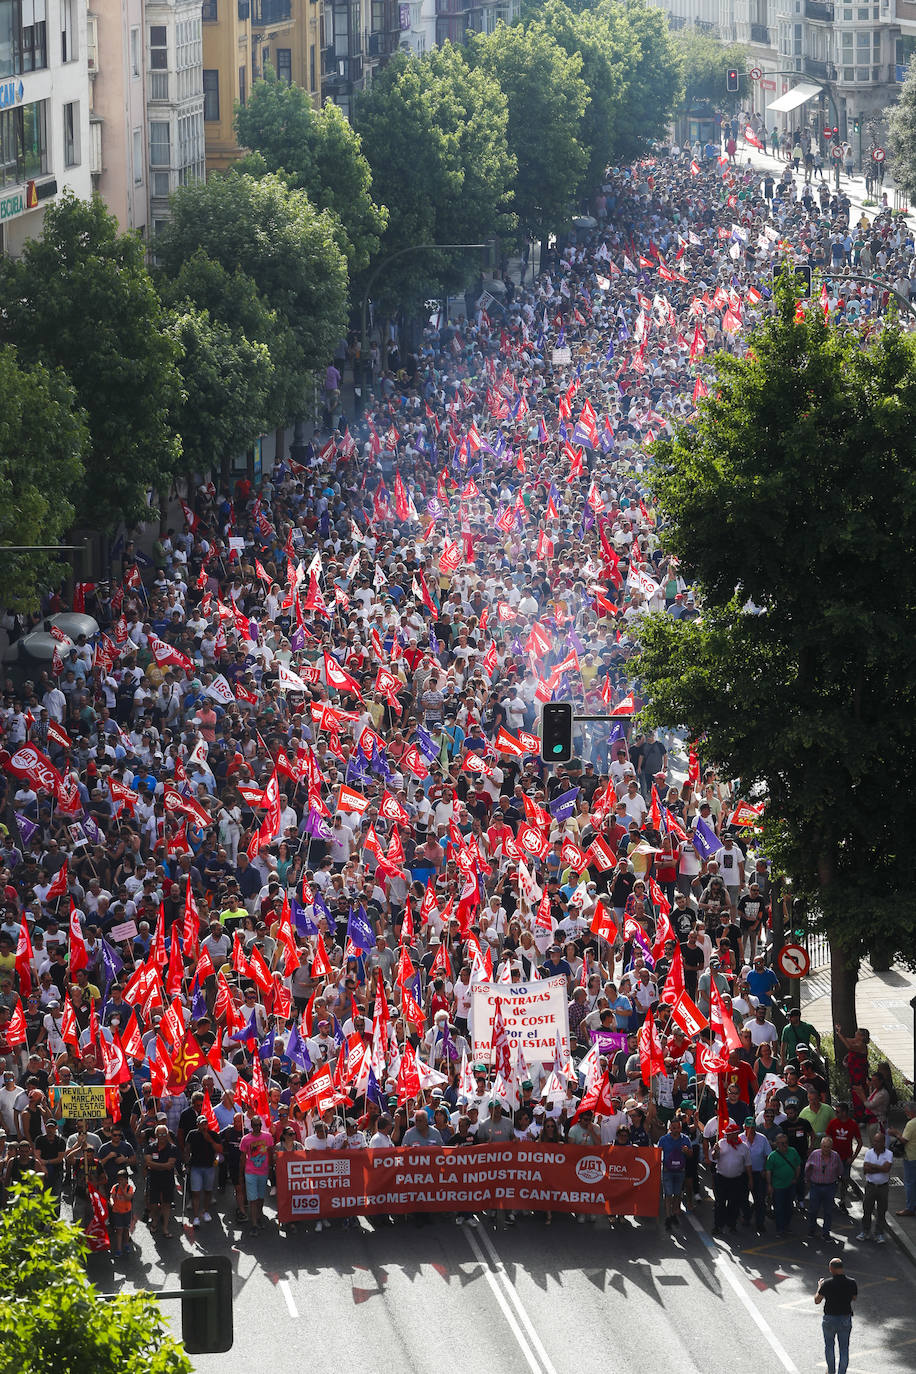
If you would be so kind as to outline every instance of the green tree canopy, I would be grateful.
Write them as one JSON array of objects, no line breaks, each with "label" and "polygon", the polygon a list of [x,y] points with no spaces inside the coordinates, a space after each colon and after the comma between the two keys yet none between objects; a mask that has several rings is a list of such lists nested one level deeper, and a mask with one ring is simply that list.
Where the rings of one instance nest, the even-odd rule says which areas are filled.
[{"label": "green tree canopy", "polygon": [[648,140],[663,137],[672,115],[683,94],[682,70],[664,12],[658,8],[650,7],[642,0],[602,0],[597,13],[605,16],[618,36],[626,95],[621,107],[613,153],[619,159],[633,157],[645,149]]},{"label": "green tree canopy", "polygon": [[911,61],[896,104],[888,112],[887,151],[895,179],[911,200],[916,194],[916,62]]},{"label": "green tree canopy", "polygon": [[513,205],[520,227],[529,235],[542,238],[567,222],[574,208],[573,199],[587,165],[588,153],[580,138],[582,121],[590,96],[582,76],[582,59],[578,54],[568,55],[548,31],[539,25],[509,27],[501,23],[489,34],[468,36],[467,63],[492,75],[506,99],[508,108],[507,145],[519,166],[513,190]]},{"label": "green tree canopy", "polygon": [[[84,472],[83,459],[88,447],[88,429],[74,390],[64,374],[37,363],[31,367],[21,367],[15,349],[9,345],[0,347],[0,545],[45,545],[61,542],[74,517],[73,499]],[[39,554],[3,555],[0,564],[5,603],[16,609],[32,610],[61,567],[51,556]]]},{"label": "green tree canopy", "polygon": [[653,723],[682,724],[702,740],[702,753],[748,789],[760,784],[767,792],[766,849],[819,912],[834,954],[834,1013],[845,1026],[853,1025],[855,975],[860,957],[877,946],[916,963],[916,905],[911,878],[909,816],[903,801],[911,784],[916,725],[916,362],[913,342],[891,326],[864,350],[858,337],[826,325],[817,308],[796,324],[794,296],[781,291],[775,316],[752,335],[747,358],[720,357],[714,385],[697,418],[673,440],[656,444],[654,490],[664,516],[666,543],[702,592],[703,617],[688,624],[663,616],[648,618],[638,670],[652,704],[646,715]]},{"label": "green tree canopy", "polygon": [[[339,224],[337,240],[346,256],[351,274],[364,270],[377,249],[388,218],[388,211],[373,202],[371,173],[358,136],[337,105],[329,101],[317,112],[308,93],[298,86],[279,81],[269,64],[262,79],[254,83],[248,103],[237,108],[235,123],[240,143],[261,157],[260,168],[285,175],[290,186],[304,191],[317,209],[332,212]],[[260,174],[257,157],[242,160],[241,168]]]},{"label": "green tree canopy", "polygon": [[273,367],[267,344],[251,341],[219,320],[212,320],[208,312],[189,305],[172,315],[171,328],[181,347],[182,396],[173,420],[182,437],[184,471],[201,473],[246,449],[271,423],[268,404],[273,385]]},{"label": "green tree canopy", "polygon": [[260,179],[233,170],[179,190],[172,199],[172,219],[155,244],[164,271],[174,279],[185,261],[199,249],[229,273],[242,272],[250,276],[265,301],[288,325],[297,344],[299,371],[314,372],[325,365],[346,326],[347,263],[337,244],[335,218],[327,212],[317,212],[304,192],[291,190],[273,173]]},{"label": "green tree canopy", "polygon": [[173,310],[181,313],[189,307],[207,313],[212,321],[228,328],[240,349],[255,347],[268,350],[270,362],[267,393],[264,404],[267,425],[273,427],[304,410],[306,403],[306,379],[298,362],[298,347],[290,325],[284,316],[268,306],[251,277],[240,268],[228,270],[199,249],[180,264],[174,278],[161,270],[156,279],[163,301]]},{"label": "green tree canopy", "polygon": [[180,1346],[166,1334],[158,1305],[152,1296],[144,1293],[123,1294],[111,1301],[99,1301],[85,1271],[86,1239],[77,1227],[58,1219],[56,1202],[37,1181],[14,1185],[12,1199],[0,1216],[0,1374],[190,1374],[191,1365]]},{"label": "green tree canopy", "polygon": [[744,74],[748,64],[749,50],[745,45],[738,43],[723,45],[716,33],[686,28],[673,33],[671,42],[682,63],[685,90],[684,99],[688,106],[697,102],[723,102],[726,97],[726,71],[732,67]]},{"label": "green tree canopy", "polygon": [[[498,85],[483,71],[468,71],[458,51],[448,43],[419,59],[400,54],[393,57],[355,106],[355,121],[372,173],[374,189],[389,208],[389,221],[378,259],[423,243],[482,242],[488,234],[512,232],[515,222],[507,208],[515,164],[506,146],[507,105]],[[386,266],[375,294],[388,304],[421,301],[432,287],[461,285],[467,270],[467,258],[446,254],[405,255],[403,262]]]},{"label": "green tree canopy", "polygon": [[144,261],[144,249],[136,235],[122,234],[98,197],[83,202],[67,191],[46,210],[40,237],[27,241],[21,258],[0,260],[0,288],[5,306],[0,319],[0,340],[17,346],[21,363],[43,362],[66,372],[89,422],[89,445],[85,455],[85,477],[75,498],[77,519],[101,530],[149,517],[146,490],[160,485],[176,469],[181,444],[168,423],[180,390],[177,344],[166,328],[162,307]]}]

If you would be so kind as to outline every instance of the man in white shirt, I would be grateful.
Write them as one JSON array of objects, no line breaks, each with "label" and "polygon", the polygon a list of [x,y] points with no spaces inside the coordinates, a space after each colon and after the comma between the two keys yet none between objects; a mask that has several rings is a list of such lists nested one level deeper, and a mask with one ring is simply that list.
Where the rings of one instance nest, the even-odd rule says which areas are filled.
[{"label": "man in white shirt", "polygon": [[869,1239],[874,1215],[874,1238],[877,1244],[885,1244],[884,1224],[888,1201],[889,1184],[893,1155],[886,1145],[885,1133],[881,1130],[876,1130],[873,1135],[873,1145],[863,1155],[863,1170],[865,1177],[865,1188],[863,1206],[862,1228],[855,1239],[862,1241]]}]

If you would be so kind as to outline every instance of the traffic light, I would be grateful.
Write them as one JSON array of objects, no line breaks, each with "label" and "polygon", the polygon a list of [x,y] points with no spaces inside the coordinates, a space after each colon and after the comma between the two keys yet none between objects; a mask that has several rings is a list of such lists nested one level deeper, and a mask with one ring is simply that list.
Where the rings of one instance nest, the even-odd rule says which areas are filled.
[{"label": "traffic light", "polygon": [[861,119],[858,117],[854,117],[853,122],[853,132],[857,134],[861,132]]},{"label": "traffic light", "polygon": [[739,90],[739,73],[738,69],[727,69],[726,76],[726,85],[728,93],[737,93]]},{"label": "traffic light", "polygon": [[784,276],[796,279],[796,289],[800,285],[800,297],[809,299],[811,295],[812,271],[811,266],[807,264],[798,264],[784,260],[774,263],[773,271],[774,288],[779,278]]},{"label": "traffic light", "polygon": [[181,1264],[180,1273],[181,1289],[191,1291],[182,1295],[182,1340],[188,1354],[221,1353],[230,1350],[233,1344],[232,1265],[228,1256],[210,1256],[201,1255],[188,1257]]},{"label": "traffic light", "polygon": [[541,720],[541,760],[550,763],[566,763],[572,758],[573,708],[570,702],[552,702],[543,705]]}]

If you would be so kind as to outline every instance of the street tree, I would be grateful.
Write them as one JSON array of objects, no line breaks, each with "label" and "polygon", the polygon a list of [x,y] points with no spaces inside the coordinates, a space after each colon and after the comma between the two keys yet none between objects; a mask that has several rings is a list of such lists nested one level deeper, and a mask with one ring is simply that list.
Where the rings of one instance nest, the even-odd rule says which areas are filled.
[{"label": "street tree", "polygon": [[[266,303],[252,278],[240,268],[228,270],[199,249],[181,263],[175,276],[159,270],[157,284],[164,301],[172,311],[182,313],[189,309],[207,313],[212,325],[229,329],[235,349],[242,355],[253,349],[262,358],[265,350],[269,358],[269,368],[264,371],[258,362],[257,371],[267,385],[263,408],[266,419],[265,427],[279,427],[287,418],[304,412],[307,401],[307,378],[298,365],[298,346],[287,319]],[[234,406],[233,398],[227,398],[226,405]],[[220,404],[214,393],[213,402],[218,408]],[[232,385],[228,374],[224,385]]]},{"label": "street tree", "polygon": [[22,364],[41,362],[65,371],[90,425],[84,478],[75,497],[77,521],[101,531],[149,517],[146,494],[174,473],[180,454],[180,441],[168,423],[181,386],[177,368],[178,346],[166,327],[162,307],[144,261],[144,249],[137,235],[122,234],[98,197],[83,202],[67,191],[46,211],[40,236],[27,242],[20,259],[0,259],[0,291],[5,306],[0,317],[0,341],[16,345]]},{"label": "street tree", "polygon": [[647,5],[643,0],[602,0],[597,13],[605,16],[617,35],[626,93],[617,123],[616,137],[613,152],[618,160],[633,157],[646,149],[649,140],[663,137],[684,90],[682,72],[664,10]]},{"label": "street tree", "polygon": [[909,793],[916,736],[916,359],[913,342],[891,324],[864,349],[859,336],[827,324],[816,307],[796,323],[794,296],[788,290],[779,294],[775,315],[751,335],[746,357],[719,357],[709,397],[674,439],[656,444],[653,489],[662,513],[665,543],[701,594],[702,618],[685,623],[664,615],[647,618],[637,670],[649,698],[648,721],[687,727],[705,756],[747,791],[761,788],[767,797],[764,850],[791,879],[832,946],[833,1014],[845,1028],[855,1026],[855,986],[860,959],[874,950],[916,964],[916,900],[911,879]]},{"label": "street tree", "polygon": [[516,165],[507,148],[507,103],[495,81],[483,70],[468,70],[459,51],[447,43],[420,59],[396,54],[356,103],[355,121],[372,173],[374,191],[389,208],[389,221],[376,262],[404,253],[402,259],[386,265],[372,294],[389,310],[398,305],[416,306],[433,290],[463,286],[470,266],[466,255],[405,252],[421,244],[481,242],[490,234],[512,233],[515,223],[508,205]]},{"label": "street tree", "polygon": [[684,102],[686,108],[698,102],[716,102],[720,104],[726,99],[726,71],[735,67],[741,74],[747,71],[749,51],[745,45],[738,43],[723,44],[717,33],[685,28],[673,33],[671,41],[682,65],[684,84]]},{"label": "street tree", "polygon": [[[88,427],[72,386],[63,372],[37,363],[30,367],[21,367],[14,347],[0,346],[0,546],[51,545],[62,541],[74,517],[74,498],[84,474],[84,457],[88,448]],[[30,553],[17,555],[3,554],[0,566],[5,604],[17,610],[35,610],[42,593],[63,570],[53,555]]]},{"label": "street tree", "polygon": [[269,350],[264,343],[253,342],[218,319],[212,320],[208,312],[189,305],[171,316],[170,327],[181,348],[180,368],[183,390],[172,421],[182,437],[182,469],[189,474],[205,472],[215,465],[224,468],[231,455],[244,451],[271,424],[268,403],[273,383],[273,368]]},{"label": "street tree", "polygon": [[530,236],[544,239],[550,232],[563,227],[574,211],[574,197],[587,165],[588,153],[581,139],[582,120],[589,101],[588,88],[582,78],[582,58],[577,54],[569,55],[545,29],[538,25],[508,27],[501,22],[490,34],[470,34],[466,48],[468,64],[491,75],[507,100],[508,116],[507,134],[509,150],[518,164],[511,202],[521,229]]},{"label": "street tree", "polygon": [[325,366],[346,326],[347,275],[345,258],[337,244],[335,218],[328,212],[316,210],[304,192],[290,189],[273,173],[259,178],[233,170],[178,190],[173,198],[171,219],[155,245],[164,272],[175,278],[184,262],[199,249],[230,273],[241,271],[250,277],[267,304],[287,323],[296,342],[299,371],[313,373]]},{"label": "street tree", "polygon": [[291,187],[304,191],[317,209],[331,212],[338,221],[337,241],[345,254],[351,275],[364,270],[377,249],[388,218],[388,211],[373,201],[371,172],[358,135],[336,104],[329,100],[319,111],[314,108],[310,96],[299,86],[280,81],[268,63],[263,78],[254,84],[248,102],[237,109],[235,122],[240,143],[255,155],[242,160],[241,167],[258,175],[265,170],[283,175]]},{"label": "street tree", "polygon": [[916,193],[916,63],[910,62],[896,103],[887,113],[887,149],[888,157],[896,181],[910,199],[911,205]]},{"label": "street tree", "polygon": [[110,1301],[100,1301],[83,1267],[88,1247],[80,1228],[57,1217],[57,1202],[36,1178],[16,1184],[0,1218],[0,1374],[163,1374],[190,1374],[191,1364],[179,1344],[166,1333],[159,1307],[153,1296],[145,1292],[122,1293]]}]

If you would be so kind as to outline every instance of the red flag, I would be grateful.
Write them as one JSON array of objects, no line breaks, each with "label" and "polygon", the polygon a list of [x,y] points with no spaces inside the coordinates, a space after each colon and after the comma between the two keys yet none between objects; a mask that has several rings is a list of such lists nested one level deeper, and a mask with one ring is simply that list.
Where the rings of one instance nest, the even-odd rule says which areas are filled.
[{"label": "red flag", "polygon": [[510,1043],[506,1026],[501,1010],[501,998],[495,998],[495,1007],[492,1031],[491,1048],[495,1068],[503,1077],[506,1081],[510,1080],[512,1071]]},{"label": "red flag", "polygon": [[317,945],[311,968],[311,977],[330,977],[332,972],[322,936],[320,931],[317,938]]},{"label": "red flag", "polygon": [[680,946],[676,941],[674,951],[666,981],[661,993],[661,999],[670,1005],[685,989],[684,968]]},{"label": "red flag", "polygon": [[5,1037],[8,1044],[13,1047],[25,1044],[27,1040],[27,1029],[21,1002],[18,998],[12,1013],[11,1018],[5,1029]]},{"label": "red flag", "polygon": [[68,884],[68,863],[66,859],[52,881],[47,891],[44,899],[45,903],[49,903],[63,896],[67,892]]},{"label": "red flag", "polygon": [[648,1087],[654,1074],[665,1074],[664,1052],[651,1009],[650,1009],[637,1037],[642,1079]]},{"label": "red flag", "polygon": [[682,990],[673,1005],[671,1015],[671,1020],[682,1029],[685,1035],[690,1038],[700,1034],[707,1028],[708,1022],[686,991]]},{"label": "red flag", "polygon": [[69,930],[69,972],[71,976],[80,969],[88,967],[88,959],[78,911],[71,899]]},{"label": "red flag", "polygon": [[413,1055],[405,1045],[401,1058],[396,1087],[398,1102],[402,1105],[410,1099],[419,1095],[421,1090],[420,1081]]},{"label": "red flag", "polygon": [[710,1020],[714,1029],[719,1028],[728,1050],[742,1049],[742,1042],[731,1015],[726,1011],[713,973],[710,978]]},{"label": "red flag", "polygon": [[18,977],[20,993],[23,998],[27,998],[31,991],[32,983],[32,972],[31,963],[33,956],[33,949],[30,937],[27,920],[23,917],[18,937],[15,959],[15,967]]},{"label": "red flag", "polygon": [[[192,1032],[187,1031],[173,1061],[168,1081],[170,1090],[183,1089],[196,1069],[206,1062],[206,1055]],[[259,1062],[256,1055],[254,1061]]]},{"label": "red flag", "polygon": [[599,900],[595,909],[590,926],[591,931],[609,943],[613,943],[617,938],[619,929],[613,917]]}]

